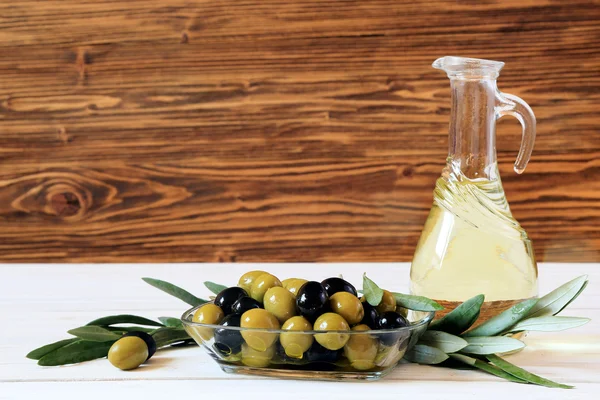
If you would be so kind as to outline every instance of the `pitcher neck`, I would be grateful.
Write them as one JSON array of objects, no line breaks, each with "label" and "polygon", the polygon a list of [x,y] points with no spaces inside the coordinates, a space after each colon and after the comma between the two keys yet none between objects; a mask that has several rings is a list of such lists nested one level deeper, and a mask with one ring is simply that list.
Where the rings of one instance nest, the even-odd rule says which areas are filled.
[{"label": "pitcher neck", "polygon": [[473,79],[457,76],[449,76],[451,81],[451,114],[449,130],[449,152],[448,161],[454,171],[459,169],[461,174],[470,179],[478,179],[499,180],[497,165],[495,139],[495,128],[496,122],[495,106],[496,80],[491,77],[481,77]]}]

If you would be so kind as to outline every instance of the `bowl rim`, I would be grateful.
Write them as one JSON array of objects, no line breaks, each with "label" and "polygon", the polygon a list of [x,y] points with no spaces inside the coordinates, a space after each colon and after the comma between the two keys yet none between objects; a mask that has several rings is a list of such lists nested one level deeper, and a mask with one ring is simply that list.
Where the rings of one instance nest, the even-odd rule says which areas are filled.
[{"label": "bowl rim", "polygon": [[292,330],[276,329],[254,328],[230,326],[226,326],[215,324],[209,324],[194,322],[185,318],[204,305],[213,302],[208,302],[191,308],[187,310],[181,315],[180,320],[185,327],[197,327],[217,329],[225,329],[237,331],[250,331],[276,333],[313,334],[329,334],[334,333],[355,335],[356,334],[381,334],[392,333],[409,332],[429,324],[433,319],[435,315],[435,311],[424,311],[410,310],[421,313],[427,313],[424,317],[405,327],[400,328],[375,330],[371,329],[362,331],[344,330]]}]

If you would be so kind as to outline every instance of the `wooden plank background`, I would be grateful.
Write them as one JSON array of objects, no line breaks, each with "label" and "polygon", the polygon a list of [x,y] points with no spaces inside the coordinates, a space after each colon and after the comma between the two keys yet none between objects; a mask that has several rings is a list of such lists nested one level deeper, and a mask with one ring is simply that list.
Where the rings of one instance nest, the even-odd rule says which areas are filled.
[{"label": "wooden plank background", "polygon": [[499,122],[498,154],[506,192],[513,212],[532,237],[539,261],[600,261],[600,1],[525,0],[443,1],[139,0],[117,1],[63,0],[19,0],[0,3],[0,262],[278,261],[409,261],[431,203],[433,185],[445,162],[449,113],[449,83],[444,74],[429,67],[433,60],[446,54],[503,60],[507,63],[498,83],[501,90],[521,96],[533,107],[538,119],[538,136],[532,161],[524,175],[516,176],[511,168],[520,143],[520,128],[516,119]]}]

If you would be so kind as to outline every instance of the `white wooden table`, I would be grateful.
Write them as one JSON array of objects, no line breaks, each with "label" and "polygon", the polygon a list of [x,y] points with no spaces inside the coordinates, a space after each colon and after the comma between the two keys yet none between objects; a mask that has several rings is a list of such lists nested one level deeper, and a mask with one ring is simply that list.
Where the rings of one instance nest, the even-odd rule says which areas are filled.
[{"label": "white wooden table", "polygon": [[136,370],[125,372],[116,369],[103,359],[76,365],[57,367],[41,367],[24,356],[27,352],[41,345],[70,336],[65,332],[101,316],[128,313],[155,318],[161,316],[180,316],[187,305],[144,283],[140,278],[146,276],[170,281],[201,297],[209,294],[201,282],[208,280],[233,286],[242,273],[251,269],[265,269],[282,278],[298,276],[320,279],[341,273],[351,282],[361,282],[362,271],[367,271],[374,280],[389,289],[406,290],[409,264],[206,264],[56,265],[0,265],[0,394],[0,399],[92,399],[175,398],[182,395],[200,399],[235,398],[251,399],[280,398],[407,399],[409,395],[419,399],[453,399],[488,398],[541,399],[600,398],[600,264],[540,264],[540,293],[544,294],[560,284],[582,274],[589,274],[591,284],[563,315],[588,316],[593,321],[577,329],[560,333],[530,333],[526,339],[527,349],[510,357],[510,361],[553,380],[576,385],[574,390],[549,389],[537,386],[509,383],[483,373],[408,364],[399,366],[392,374],[378,382],[313,382],[259,378],[226,374],[198,347],[159,351],[148,364]]}]

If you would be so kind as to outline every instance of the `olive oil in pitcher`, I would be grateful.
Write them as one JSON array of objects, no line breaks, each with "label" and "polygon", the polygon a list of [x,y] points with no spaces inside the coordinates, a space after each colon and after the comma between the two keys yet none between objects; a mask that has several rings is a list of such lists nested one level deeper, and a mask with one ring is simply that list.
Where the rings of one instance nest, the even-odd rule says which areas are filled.
[{"label": "olive oil in pitcher", "polygon": [[518,174],[523,171],[530,157],[535,137],[535,118],[530,108],[520,98],[500,93],[496,87],[496,79],[503,63],[492,61],[451,57],[444,57],[434,62],[434,67],[446,71],[451,81],[452,95],[449,153],[447,164],[435,186],[433,204],[419,241],[411,267],[411,293],[437,299],[449,311],[465,300],[481,293],[485,295],[485,302],[482,307],[479,323],[523,300],[537,296],[537,268],[532,244],[525,231],[513,217],[503,190],[497,164],[495,146],[495,120],[504,115],[515,115],[523,124],[523,142],[515,167]]}]

